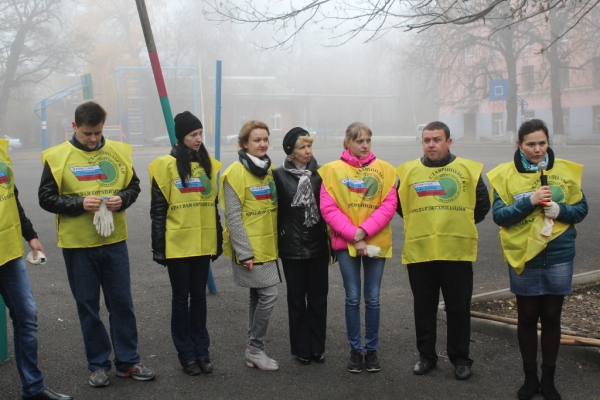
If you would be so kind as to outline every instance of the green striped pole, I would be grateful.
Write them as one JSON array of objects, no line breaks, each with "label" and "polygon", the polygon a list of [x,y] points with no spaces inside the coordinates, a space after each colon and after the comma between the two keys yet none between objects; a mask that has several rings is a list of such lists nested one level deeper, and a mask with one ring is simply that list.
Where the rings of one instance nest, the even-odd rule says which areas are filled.
[{"label": "green striped pole", "polygon": [[7,316],[5,304],[1,295],[0,296],[0,362],[4,362],[9,360],[8,351],[8,341],[7,320]]}]

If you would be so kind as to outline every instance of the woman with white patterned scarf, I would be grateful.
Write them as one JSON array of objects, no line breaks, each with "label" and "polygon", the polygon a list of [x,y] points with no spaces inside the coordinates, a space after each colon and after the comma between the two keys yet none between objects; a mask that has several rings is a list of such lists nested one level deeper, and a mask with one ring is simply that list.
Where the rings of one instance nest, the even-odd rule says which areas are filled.
[{"label": "woman with white patterned scarf", "polygon": [[275,169],[273,173],[278,195],[278,246],[286,281],[291,355],[301,364],[307,365],[312,362],[321,363],[325,361],[325,349],[328,283],[329,248],[326,225],[320,214],[319,205],[319,192],[322,181],[317,171],[320,166],[312,154],[313,139],[306,130],[296,127],[287,133],[283,141],[283,148],[287,156],[282,166]]}]

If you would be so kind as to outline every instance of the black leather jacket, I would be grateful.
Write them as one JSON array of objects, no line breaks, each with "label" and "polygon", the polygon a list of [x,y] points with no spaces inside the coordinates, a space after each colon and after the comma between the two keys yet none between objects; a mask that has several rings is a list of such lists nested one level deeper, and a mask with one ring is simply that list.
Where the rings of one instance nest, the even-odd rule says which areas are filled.
[{"label": "black leather jacket", "polygon": [[[152,224],[151,234],[153,257],[154,261],[162,265],[166,265],[167,263],[165,252],[166,245],[165,244],[167,213],[169,205],[167,200],[154,179],[152,179],[150,216]],[[221,255],[223,251],[222,247],[223,243],[223,230],[217,205],[218,203],[218,195],[215,200],[215,208],[217,227],[217,254],[210,257],[214,261]],[[169,155],[175,157],[176,153],[174,147]],[[217,171],[212,172],[217,174]]]},{"label": "black leather jacket", "polygon": [[[42,174],[38,195],[40,207],[45,210],[52,213],[73,216],[79,216],[85,212],[83,205],[84,198],[78,197],[71,197],[60,195],[57,183],[48,164],[45,162]],[[133,175],[131,180],[127,187],[118,192],[116,195],[122,198],[122,202],[121,208],[116,212],[124,211],[136,201],[140,192],[139,179],[133,169]],[[75,148],[90,152],[96,150],[90,150],[85,146],[81,145],[74,134],[70,142]],[[105,143],[105,139],[102,138],[102,147]]]},{"label": "black leather jacket", "polygon": [[[329,255],[329,248],[326,224],[322,217],[316,225],[310,227],[304,226],[305,216],[304,207],[290,207],[297,190],[299,177],[286,171],[281,166],[272,171],[276,185],[278,201],[278,241],[279,257],[283,259],[305,259],[321,257]],[[310,179],[318,206],[320,202],[320,191],[322,180],[317,171],[319,167],[316,161],[313,157],[306,167],[312,172]],[[296,169],[292,162],[285,160],[285,166],[289,169]]]},{"label": "black leather jacket", "polygon": [[19,201],[18,196],[18,191],[16,185],[14,187],[14,193],[18,211],[21,225],[21,229],[23,238],[28,242],[33,239],[38,237],[37,233],[36,233],[30,220],[26,215],[24,210]]}]

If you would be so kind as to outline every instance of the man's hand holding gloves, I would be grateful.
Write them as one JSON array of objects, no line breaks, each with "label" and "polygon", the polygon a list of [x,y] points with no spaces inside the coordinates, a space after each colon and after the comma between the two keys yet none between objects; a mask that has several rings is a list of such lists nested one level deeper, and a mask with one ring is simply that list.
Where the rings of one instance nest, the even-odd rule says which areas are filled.
[{"label": "man's hand holding gloves", "polygon": [[95,212],[93,222],[99,235],[106,237],[110,236],[114,230],[114,225],[112,211],[108,210],[106,205],[107,203],[107,199],[102,199],[102,203],[100,205],[99,210]]}]

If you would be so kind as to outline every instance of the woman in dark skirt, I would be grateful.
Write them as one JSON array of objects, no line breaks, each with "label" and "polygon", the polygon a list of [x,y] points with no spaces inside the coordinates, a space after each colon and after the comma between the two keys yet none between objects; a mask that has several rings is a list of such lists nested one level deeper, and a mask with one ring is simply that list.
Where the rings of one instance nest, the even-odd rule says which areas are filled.
[{"label": "woman in dark skirt", "polygon": [[[564,296],[572,292],[573,261],[575,256],[575,239],[577,234],[574,225],[584,219],[588,211],[586,199],[581,189],[582,165],[554,157],[549,141],[548,129],[543,121],[536,119],[522,123],[518,133],[518,148],[512,162],[499,165],[487,174],[492,188],[493,216],[495,223],[499,225],[504,258],[508,263],[511,292],[516,295],[518,310],[518,338],[526,381],[518,391],[518,399],[531,399],[539,389],[547,400],[557,400],[562,399],[554,384],[555,367],[560,343],[561,314]],[[537,372],[537,322],[541,322],[542,378],[539,382]]]},{"label": "woman in dark skirt", "polygon": [[278,223],[278,247],[283,266],[287,287],[287,295],[291,353],[300,364],[309,364],[313,361],[319,363],[324,363],[327,307],[329,250],[326,225],[321,217],[319,209],[319,192],[322,181],[316,170],[320,167],[312,155],[312,139],[307,131],[297,127],[288,132],[283,141],[283,147],[287,157],[282,166],[273,170],[279,200]]}]

